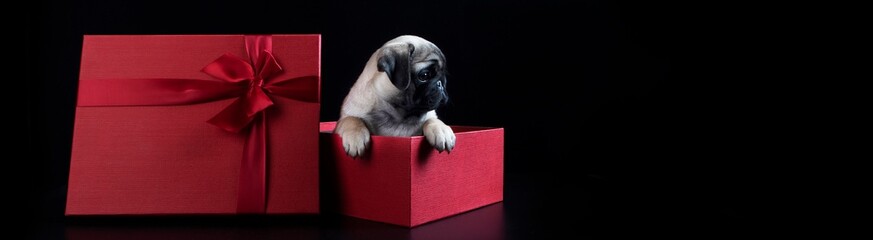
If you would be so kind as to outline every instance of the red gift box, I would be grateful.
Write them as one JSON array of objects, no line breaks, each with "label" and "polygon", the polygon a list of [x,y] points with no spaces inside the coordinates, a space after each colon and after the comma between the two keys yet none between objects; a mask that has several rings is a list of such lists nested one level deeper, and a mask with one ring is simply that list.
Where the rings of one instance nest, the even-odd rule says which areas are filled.
[{"label": "red gift box", "polygon": [[370,147],[364,156],[354,159],[347,156],[342,146],[342,138],[332,133],[336,122],[321,123],[322,169],[325,180],[332,181],[323,186],[329,196],[333,196],[337,202],[333,204],[337,211],[350,216],[404,226],[412,227],[498,202],[503,201],[503,142],[504,132],[502,128],[466,127],[452,126],[458,143],[452,152],[438,153],[423,136],[403,137],[372,136]]},{"label": "red gift box", "polygon": [[318,172],[318,135],[320,71],[320,35],[226,35],[164,36],[84,36],[83,48],[66,209],[66,215],[211,214],[260,213],[317,213],[319,209]]}]

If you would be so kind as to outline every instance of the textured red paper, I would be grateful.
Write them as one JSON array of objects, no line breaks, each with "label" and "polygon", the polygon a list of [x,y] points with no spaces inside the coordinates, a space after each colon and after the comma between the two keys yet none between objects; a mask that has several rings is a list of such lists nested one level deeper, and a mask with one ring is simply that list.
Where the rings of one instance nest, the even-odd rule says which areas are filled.
[{"label": "textured red paper", "polygon": [[411,227],[467,211],[503,200],[503,141],[504,133],[502,128],[463,127],[453,126],[458,143],[451,153],[438,153],[422,136],[408,137],[397,137],[375,136],[371,138],[371,146],[362,158],[354,159],[348,157],[343,150],[340,136],[331,133],[335,126],[334,122],[321,123],[323,169],[332,182],[326,189],[337,197],[337,210],[346,215],[372,220]]},{"label": "textured red paper", "polygon": [[[239,175],[242,152],[247,135],[227,132],[205,122],[235,99],[180,106],[92,107],[77,107],[66,210],[66,215],[210,214],[232,214],[236,212]],[[246,57],[243,35],[218,36],[86,36],[83,45],[80,79],[184,78],[191,79],[211,79],[199,70],[225,53]],[[266,110],[268,130],[267,195],[266,213],[318,213],[318,132],[319,104],[272,96],[275,105]],[[277,78],[290,78],[320,74],[320,35],[274,35],[272,52],[285,69]],[[95,93],[79,92],[80,96]]]}]

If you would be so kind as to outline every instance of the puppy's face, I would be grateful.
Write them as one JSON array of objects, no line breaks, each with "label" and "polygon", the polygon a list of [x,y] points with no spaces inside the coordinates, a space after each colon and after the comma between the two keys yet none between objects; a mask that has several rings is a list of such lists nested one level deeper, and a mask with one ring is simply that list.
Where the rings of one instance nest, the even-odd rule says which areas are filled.
[{"label": "puppy's face", "polygon": [[381,50],[382,54],[378,61],[378,70],[386,73],[391,81],[400,91],[394,102],[394,106],[403,110],[409,115],[420,115],[436,109],[447,102],[448,98],[445,90],[446,82],[445,58],[441,51],[433,44],[423,39],[415,38],[389,42]]}]

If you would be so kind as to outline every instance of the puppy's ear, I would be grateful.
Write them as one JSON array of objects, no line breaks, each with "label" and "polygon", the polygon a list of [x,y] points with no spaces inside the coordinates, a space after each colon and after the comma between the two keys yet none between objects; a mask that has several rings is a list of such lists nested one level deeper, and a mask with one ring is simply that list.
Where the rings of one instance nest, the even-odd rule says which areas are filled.
[{"label": "puppy's ear", "polygon": [[405,44],[396,44],[383,47],[381,55],[378,61],[378,70],[387,74],[394,85],[399,89],[404,90],[409,86],[411,73],[410,71],[411,67],[411,57],[414,51],[414,45],[410,43]]}]

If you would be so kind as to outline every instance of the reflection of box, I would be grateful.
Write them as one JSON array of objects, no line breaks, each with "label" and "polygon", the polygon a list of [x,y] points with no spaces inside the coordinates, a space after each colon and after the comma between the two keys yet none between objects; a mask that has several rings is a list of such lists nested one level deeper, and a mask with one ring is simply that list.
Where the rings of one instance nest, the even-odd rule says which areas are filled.
[{"label": "reflection of box", "polygon": [[[285,35],[263,36],[224,35],[164,36],[85,36],[83,47],[66,210],[66,215],[215,214],[258,213],[315,213],[319,212],[318,153],[320,35]],[[262,113],[239,115],[237,110],[264,105],[263,94],[273,103]],[[222,130],[237,124],[243,128],[236,132]],[[240,117],[254,117],[250,123]]]},{"label": "reflection of box", "polygon": [[343,233],[338,237],[345,238],[359,238],[366,235],[368,239],[405,239],[424,240],[447,239],[462,239],[493,240],[506,239],[503,202],[490,205],[413,228],[409,228],[375,222],[349,217],[342,217],[339,221]]},{"label": "reflection of box", "polygon": [[346,155],[339,136],[331,133],[335,126],[333,122],[321,123],[322,157],[323,190],[331,198],[335,198],[337,202],[327,204],[344,214],[356,217],[411,227],[470,210],[503,200],[503,142],[504,132],[502,128],[462,127],[453,127],[457,138],[457,145],[452,152],[438,153],[422,136],[400,137],[372,136],[370,147],[362,158],[352,159]]}]

